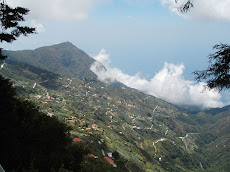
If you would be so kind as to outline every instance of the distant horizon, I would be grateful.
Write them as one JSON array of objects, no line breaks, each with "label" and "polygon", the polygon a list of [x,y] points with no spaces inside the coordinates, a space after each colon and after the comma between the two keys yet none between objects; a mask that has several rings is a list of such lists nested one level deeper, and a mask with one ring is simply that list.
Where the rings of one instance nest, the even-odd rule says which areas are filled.
[{"label": "distant horizon", "polygon": [[[35,27],[38,33],[27,37],[21,37],[11,44],[3,43],[3,48],[11,50],[27,50],[55,44],[68,41],[77,46],[91,56],[97,56],[101,50],[105,50],[111,62],[109,67],[119,69],[123,73],[132,76],[139,75],[140,77],[149,81],[158,73],[163,69],[166,63],[176,66],[184,65],[182,77],[184,81],[189,81],[194,82],[194,76],[192,72],[206,69],[208,65],[208,54],[214,52],[212,48],[215,44],[222,43],[230,44],[230,38],[225,35],[230,35],[230,1],[221,1],[217,0],[209,1],[204,0],[194,1],[194,7],[187,13],[181,15],[177,9],[185,0],[179,0],[177,5],[174,0],[83,0],[77,0],[69,2],[62,0],[55,4],[51,0],[32,1],[25,0],[17,1],[10,0],[6,2],[13,6],[19,5],[28,8],[30,12],[27,18],[26,24]],[[230,104],[229,91],[221,92],[223,104]],[[46,4],[45,6],[40,4]]]},{"label": "distant horizon", "polygon": [[[165,63],[163,68],[150,79],[144,78],[140,74],[132,75],[127,74],[118,68],[112,67],[111,62],[110,56],[104,48],[97,56],[90,56],[105,66],[107,70],[105,71],[97,71],[98,67],[94,67],[95,63],[91,66],[91,70],[97,75],[99,80],[108,84],[108,80],[113,81],[118,81],[131,88],[137,89],[147,94],[149,94],[162,99],[168,102],[174,104],[183,105],[191,105],[202,106],[205,108],[211,108],[222,107],[228,105],[227,102],[223,102],[223,98],[217,91],[211,90],[212,91],[204,90],[203,83],[197,84],[193,81],[186,80],[183,76],[183,73],[186,67],[182,64],[176,65],[168,63]],[[34,50],[41,48],[63,44],[68,43],[78,48],[78,47],[73,44],[69,41],[54,44],[36,48]],[[27,51],[33,51],[32,49]]]}]

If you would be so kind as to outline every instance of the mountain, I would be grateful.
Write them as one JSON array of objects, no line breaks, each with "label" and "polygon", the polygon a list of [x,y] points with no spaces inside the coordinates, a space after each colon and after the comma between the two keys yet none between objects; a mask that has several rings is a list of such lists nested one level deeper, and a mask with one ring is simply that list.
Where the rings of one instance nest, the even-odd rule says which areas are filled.
[{"label": "mountain", "polygon": [[218,114],[222,112],[229,111],[230,109],[230,105],[226,106],[225,106],[221,108],[214,108],[204,111],[206,113],[214,115]]},{"label": "mountain", "polygon": [[190,105],[182,104],[176,105],[178,104],[173,104],[173,105],[182,111],[183,111],[190,114],[196,114],[200,112],[207,111],[207,109],[201,106],[195,105]]},{"label": "mountain", "polygon": [[65,42],[63,43],[58,44],[51,46],[49,46],[38,48],[34,50],[12,51],[5,51],[5,53],[8,57],[8,60],[6,61],[11,60],[31,65],[38,68],[52,72],[58,74],[62,76],[75,77],[77,77],[81,79],[96,80],[97,76],[90,70],[90,67],[95,60],[88,55],[83,51],[79,49],[75,46],[69,42]]},{"label": "mountain", "polygon": [[[19,95],[36,103],[44,113],[55,116],[69,125],[73,128],[72,136],[82,139],[86,145],[90,147],[90,153],[97,156],[99,160],[103,160],[107,153],[116,153],[117,155],[113,157],[118,171],[160,171],[164,172],[169,171],[229,171],[230,167],[229,163],[230,159],[229,153],[230,147],[230,112],[226,111],[219,113],[214,116],[204,112],[199,112],[195,106],[194,109],[199,113],[191,114],[179,109],[189,109],[190,107],[178,108],[173,105],[155,97],[130,88],[118,83],[110,85],[94,80],[95,76],[89,80],[85,78],[91,78],[92,74],[88,66],[95,61],[87,55],[81,56],[84,63],[77,63],[85,67],[74,65],[78,67],[73,75],[71,72],[75,69],[71,65],[65,66],[62,60],[63,55],[68,59],[80,58],[80,55],[74,55],[72,51],[83,52],[68,42],[52,46],[45,47],[34,50],[7,52],[10,56],[0,71],[0,74],[11,79]],[[86,159],[85,161],[88,165],[93,167],[97,165],[97,160],[92,160]],[[54,63],[64,70],[64,72],[60,69],[56,70],[52,68]],[[85,69],[84,77],[77,70]],[[30,54],[36,54],[36,59]],[[87,66],[84,61],[89,61]],[[49,64],[44,62],[49,60]]]}]

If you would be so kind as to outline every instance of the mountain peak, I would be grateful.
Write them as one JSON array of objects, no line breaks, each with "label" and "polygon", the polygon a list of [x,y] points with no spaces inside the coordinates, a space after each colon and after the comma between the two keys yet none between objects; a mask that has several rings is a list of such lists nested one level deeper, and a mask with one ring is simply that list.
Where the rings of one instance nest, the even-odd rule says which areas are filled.
[{"label": "mountain peak", "polygon": [[81,79],[85,79],[96,80],[97,76],[90,70],[90,66],[94,63],[95,60],[80,49],[76,47],[76,46],[69,42],[65,42],[61,43],[49,46],[41,47],[34,50],[14,51],[10,51],[8,52],[8,56],[11,60],[15,60],[24,63],[29,64],[42,69],[53,72],[60,75],[68,77],[77,77]]},{"label": "mountain peak", "polygon": [[63,46],[67,47],[71,47],[78,48],[70,42],[68,41],[60,43],[58,43],[51,46],[53,47],[59,47],[57,46],[65,47]]},{"label": "mountain peak", "polygon": [[81,51],[83,50],[81,50],[75,46],[75,45],[70,42],[66,41],[67,42],[58,43],[48,46],[46,46],[40,47],[34,50],[47,49],[61,50],[66,49],[76,49]]}]

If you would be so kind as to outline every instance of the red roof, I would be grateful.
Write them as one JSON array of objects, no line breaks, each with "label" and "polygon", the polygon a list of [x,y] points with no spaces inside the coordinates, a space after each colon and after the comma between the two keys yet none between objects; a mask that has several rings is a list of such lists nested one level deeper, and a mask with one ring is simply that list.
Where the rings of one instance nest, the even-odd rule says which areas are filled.
[{"label": "red roof", "polygon": [[96,124],[92,124],[92,127],[97,127],[97,125]]},{"label": "red roof", "polygon": [[79,138],[75,138],[72,140],[79,142],[83,141],[83,140]]},{"label": "red roof", "polygon": [[91,154],[88,154],[89,157],[93,157],[94,159],[95,155]]},{"label": "red roof", "polygon": [[104,159],[106,159],[109,163],[113,161],[113,160],[108,157],[104,157]]}]

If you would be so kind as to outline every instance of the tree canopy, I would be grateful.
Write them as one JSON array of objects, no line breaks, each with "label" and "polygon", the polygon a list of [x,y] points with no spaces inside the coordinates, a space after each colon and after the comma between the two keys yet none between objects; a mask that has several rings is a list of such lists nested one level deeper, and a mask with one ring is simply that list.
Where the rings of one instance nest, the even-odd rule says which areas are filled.
[{"label": "tree canopy", "polygon": [[24,101],[16,97],[16,92],[9,80],[5,79],[0,75],[0,131],[1,145],[0,150],[1,154],[0,159],[0,163],[6,171],[36,171],[34,170],[43,171],[57,171],[62,168],[69,170],[78,171],[81,167],[81,163],[84,157],[88,152],[82,145],[72,143],[72,137],[70,133],[71,128],[54,117],[49,117],[43,113],[32,103],[28,101]]},{"label": "tree canopy", "polygon": [[[221,43],[213,46],[213,49],[217,50],[216,51],[216,52],[212,54],[209,54],[209,65],[207,69],[205,70],[200,70],[202,71],[197,70],[194,72],[195,76],[195,80],[199,82],[203,81],[206,82],[206,88],[211,89],[218,89],[216,90],[221,91],[224,89],[229,89],[230,87],[230,45]],[[190,9],[194,7],[193,0],[185,0],[184,3],[177,9],[182,13],[187,13]],[[176,4],[179,0],[175,0]]]},{"label": "tree canopy", "polygon": [[[27,36],[29,34],[35,33],[35,28],[26,26],[21,26],[20,23],[26,20],[24,19],[26,18],[23,17],[29,13],[29,10],[25,8],[21,7],[12,8],[9,6],[7,4],[5,0],[2,0],[0,4],[0,24],[1,28],[0,33],[0,41],[3,42],[5,41],[6,42],[10,43],[14,41],[21,35]],[[0,48],[0,60],[5,60],[3,59],[8,58],[2,54],[2,48]]]},{"label": "tree canopy", "polygon": [[199,71],[195,71],[194,74],[196,75],[195,79],[200,82],[203,80],[204,80],[208,83],[207,84],[206,86],[211,89],[215,88],[220,91],[224,89],[226,89],[230,88],[230,46],[226,44],[222,44],[221,42],[221,44],[217,44],[212,48],[218,50],[214,53],[209,55],[209,63],[210,63],[207,69],[205,70]]},{"label": "tree canopy", "polygon": [[[0,74],[0,134],[1,142],[0,153],[1,151],[0,162],[1,166],[7,171],[56,171],[60,170],[78,171],[81,167],[81,163],[87,152],[81,145],[73,144],[70,132],[71,128],[54,117],[49,117],[45,114],[39,111],[39,109],[31,102],[22,100],[16,97],[16,92],[14,87],[12,87],[12,83],[7,79],[4,79]],[[35,33],[35,28],[20,25],[21,21],[25,21],[24,16],[28,14],[29,10],[21,7],[12,8],[7,5],[5,0],[0,0],[0,41],[10,43],[16,40],[21,35],[27,36],[29,34]],[[8,57],[2,54],[2,48],[0,48],[0,60],[4,60]]]}]

